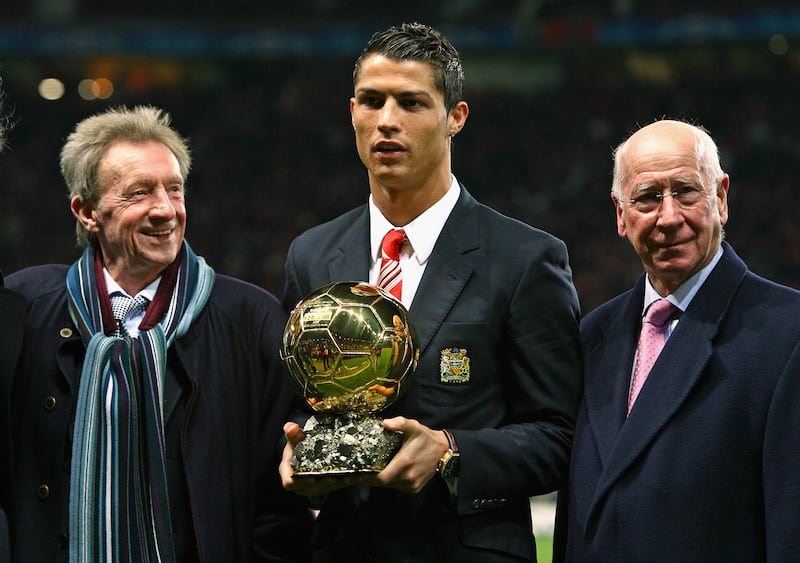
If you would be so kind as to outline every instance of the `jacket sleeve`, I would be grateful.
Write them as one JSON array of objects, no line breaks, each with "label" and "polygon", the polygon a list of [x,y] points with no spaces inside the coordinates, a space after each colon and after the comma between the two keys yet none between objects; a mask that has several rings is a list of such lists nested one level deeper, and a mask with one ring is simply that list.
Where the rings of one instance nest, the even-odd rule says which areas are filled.
[{"label": "jacket sleeve", "polygon": [[796,416],[800,408],[800,342],[799,340],[786,364],[771,401],[765,432],[763,462],[764,508],[766,531],[766,561],[790,561],[800,559],[800,484],[796,478],[800,473],[800,456],[797,451],[800,444],[800,417]]}]

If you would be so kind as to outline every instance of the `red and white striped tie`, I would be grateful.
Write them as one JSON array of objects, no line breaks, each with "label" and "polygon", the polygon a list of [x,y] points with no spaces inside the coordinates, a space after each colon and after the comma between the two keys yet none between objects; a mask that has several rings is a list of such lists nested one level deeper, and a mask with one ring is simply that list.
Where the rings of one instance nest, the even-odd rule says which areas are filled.
[{"label": "red and white striped tie", "polygon": [[400,301],[402,297],[402,276],[399,259],[400,250],[406,238],[403,230],[396,230],[392,229],[384,237],[381,244],[382,254],[382,258],[380,270],[378,277],[378,286],[384,289],[393,295]]}]

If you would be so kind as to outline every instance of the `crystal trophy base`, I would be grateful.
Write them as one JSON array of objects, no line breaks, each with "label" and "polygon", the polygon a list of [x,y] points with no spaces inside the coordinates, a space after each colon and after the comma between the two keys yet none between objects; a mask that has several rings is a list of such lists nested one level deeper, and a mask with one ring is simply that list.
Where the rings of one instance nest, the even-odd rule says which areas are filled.
[{"label": "crystal trophy base", "polygon": [[403,440],[402,434],[385,429],[380,418],[368,414],[338,413],[336,415],[318,414],[310,418],[304,428],[305,438],[296,448],[292,464],[295,471],[294,478],[329,476],[343,476],[379,472],[385,467],[400,447]]}]

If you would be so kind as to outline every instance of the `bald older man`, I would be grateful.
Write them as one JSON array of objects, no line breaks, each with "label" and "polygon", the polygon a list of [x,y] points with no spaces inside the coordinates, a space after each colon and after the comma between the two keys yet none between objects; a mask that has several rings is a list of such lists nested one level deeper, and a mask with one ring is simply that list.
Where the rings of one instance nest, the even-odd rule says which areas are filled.
[{"label": "bald older man", "polygon": [[584,359],[585,393],[577,423],[567,490],[560,495],[555,560],[603,562],[800,561],[800,293],[754,275],[723,239],[728,215],[729,176],[721,168],[716,144],[704,129],[683,122],[662,120],[639,129],[616,149],[612,190],[618,234],[630,241],[645,270],[635,287],[588,314],[580,326]]}]

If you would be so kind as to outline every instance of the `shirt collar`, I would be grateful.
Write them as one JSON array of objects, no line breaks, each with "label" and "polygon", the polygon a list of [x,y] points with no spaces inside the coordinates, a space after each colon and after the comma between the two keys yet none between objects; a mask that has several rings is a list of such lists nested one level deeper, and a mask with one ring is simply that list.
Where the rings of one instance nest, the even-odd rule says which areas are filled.
[{"label": "shirt collar", "polygon": [[[673,293],[670,294],[665,298],[683,312],[687,309],[692,300],[721,258],[723,251],[721,245],[711,261],[703,268],[679,286]],[[645,295],[642,315],[652,303],[661,298],[652,285],[648,274],[645,286]]]},{"label": "shirt collar", "polygon": [[139,292],[136,296],[129,296],[126,291],[122,289],[120,285],[113,279],[106,268],[104,266],[103,272],[109,297],[118,293],[132,298],[140,295],[146,298],[150,301],[153,301],[158,287],[160,283],[161,276]]},{"label": "shirt collar", "polygon": [[[460,187],[455,177],[451,173],[451,183],[444,196],[412,221],[402,227],[413,250],[413,255],[420,264],[425,264],[429,257],[444,225],[457,202],[460,194]],[[371,195],[369,196],[371,256],[374,262],[381,259],[381,240],[389,230],[397,228],[388,221],[376,206]]]}]

